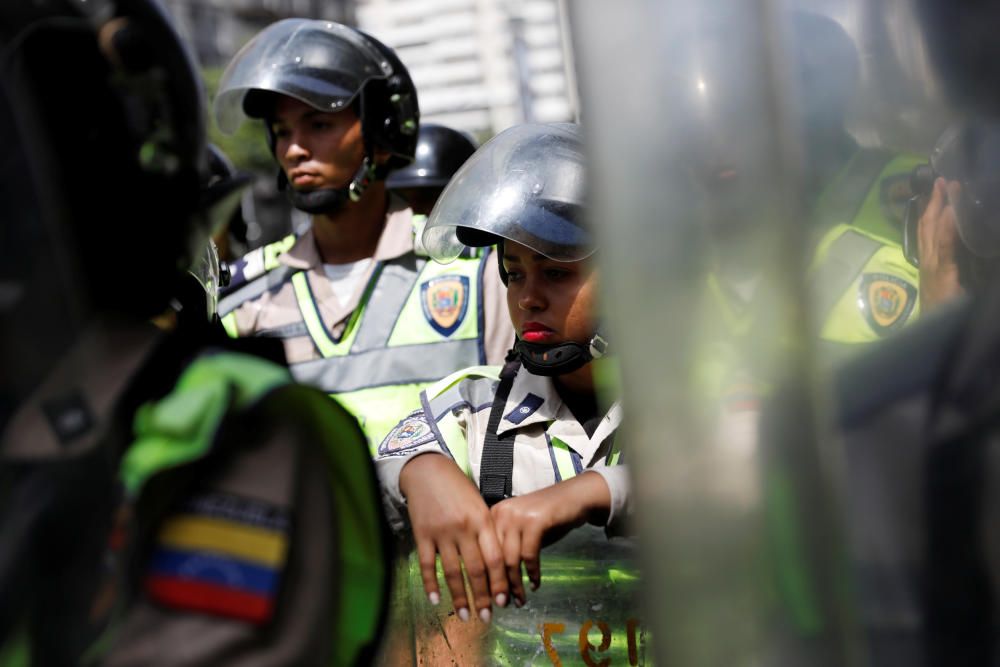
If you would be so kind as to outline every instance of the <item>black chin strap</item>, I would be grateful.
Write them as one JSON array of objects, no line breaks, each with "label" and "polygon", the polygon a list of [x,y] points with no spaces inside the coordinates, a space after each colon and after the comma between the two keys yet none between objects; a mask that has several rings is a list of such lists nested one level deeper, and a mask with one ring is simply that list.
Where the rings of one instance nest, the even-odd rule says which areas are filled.
[{"label": "black chin strap", "polygon": [[506,362],[500,374],[500,382],[493,401],[486,431],[480,465],[479,490],[487,505],[491,506],[511,496],[512,488],[512,480],[514,432],[509,432],[500,437],[497,433],[499,426],[512,385],[521,364],[517,354],[513,352],[508,353]]},{"label": "black chin strap", "polygon": [[604,356],[607,352],[608,346],[607,341],[597,332],[587,345],[571,341],[552,345],[531,343],[518,339],[514,347],[524,366],[532,374],[551,377],[570,373],[582,367],[594,359]]},{"label": "black chin strap", "polygon": [[278,181],[278,190],[285,190],[289,200],[295,208],[310,214],[333,214],[340,210],[348,201],[355,202],[360,200],[368,188],[375,179],[376,169],[375,163],[366,155],[353,178],[347,186],[342,188],[326,188],[308,191],[299,191],[289,186],[288,182],[283,170],[279,170]]}]

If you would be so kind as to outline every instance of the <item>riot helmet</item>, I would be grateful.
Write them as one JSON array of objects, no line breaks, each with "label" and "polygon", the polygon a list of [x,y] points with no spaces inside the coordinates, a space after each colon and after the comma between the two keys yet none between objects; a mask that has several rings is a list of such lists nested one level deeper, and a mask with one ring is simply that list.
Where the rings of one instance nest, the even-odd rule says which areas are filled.
[{"label": "riot helmet", "polygon": [[[692,190],[700,196],[708,226],[720,236],[747,229],[756,217],[770,217],[769,181],[774,177],[755,162],[768,148],[762,144],[770,130],[760,122],[768,116],[759,80],[747,74],[759,63],[746,62],[746,52],[755,52],[754,37],[740,31],[740,15],[718,13],[693,26],[683,25],[676,28],[676,46],[671,50],[669,83],[674,93],[673,113],[664,122],[677,125],[678,149],[689,166]],[[860,75],[860,64],[857,48],[845,29],[835,20],[811,11],[790,11],[781,16],[791,54],[786,58],[790,115],[788,120],[803,144],[806,169],[800,176],[802,190],[810,200],[816,197],[835,172],[839,171],[858,147],[845,128],[847,114],[857,88]]]},{"label": "riot helmet", "polygon": [[455,173],[476,150],[476,144],[464,133],[442,125],[426,123],[420,126],[414,160],[410,165],[390,173],[386,182],[389,189],[397,192],[409,203],[416,213],[428,214],[443,190]]},{"label": "riot helmet", "polygon": [[[588,259],[597,250],[592,235],[584,223],[585,163],[582,134],[578,125],[567,123],[517,125],[499,134],[474,153],[459,170],[444,191],[429,218],[422,234],[422,242],[429,255],[439,262],[447,263],[457,258],[466,246],[479,247],[515,242],[555,261],[570,262]],[[606,352],[607,342],[595,331],[588,346],[573,341],[550,346],[517,340],[515,347],[523,364],[530,372],[540,375],[558,375],[571,372]],[[502,261],[498,261],[501,278],[506,285],[508,279]]]},{"label": "riot helmet", "polygon": [[[294,206],[311,213],[325,213],[338,209],[347,199],[358,201],[371,180],[385,177],[390,170],[405,166],[413,160],[417,139],[419,112],[416,90],[408,72],[394,51],[366,33],[334,22],[303,19],[285,19],[269,26],[247,43],[234,57],[223,74],[214,106],[217,122],[223,132],[232,133],[245,118],[267,119],[272,112],[276,95],[288,96],[322,112],[338,112],[352,107],[360,117],[366,157],[352,181],[343,188],[303,192],[288,190]],[[375,151],[387,151],[391,156],[383,167],[376,166]],[[279,175],[279,187],[288,187],[282,171]],[[270,146],[274,152],[274,139],[268,127]]]}]

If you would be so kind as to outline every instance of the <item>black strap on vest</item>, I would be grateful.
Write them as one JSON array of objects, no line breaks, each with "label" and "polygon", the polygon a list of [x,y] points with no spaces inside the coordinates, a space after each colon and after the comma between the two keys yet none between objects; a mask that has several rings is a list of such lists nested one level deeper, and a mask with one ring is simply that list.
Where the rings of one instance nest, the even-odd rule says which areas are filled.
[{"label": "black strap on vest", "polygon": [[493,401],[486,431],[480,465],[480,478],[479,483],[480,493],[489,507],[511,496],[513,460],[513,432],[509,432],[500,437],[497,433],[500,421],[514,380],[520,367],[519,357],[515,352],[510,351],[500,375],[500,382]]}]

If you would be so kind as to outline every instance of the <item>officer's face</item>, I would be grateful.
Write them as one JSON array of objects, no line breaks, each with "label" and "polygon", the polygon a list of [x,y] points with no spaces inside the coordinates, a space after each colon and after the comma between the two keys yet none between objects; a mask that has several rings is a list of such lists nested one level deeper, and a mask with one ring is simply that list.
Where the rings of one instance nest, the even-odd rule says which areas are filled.
[{"label": "officer's face", "polygon": [[572,262],[558,262],[547,258],[520,244],[505,241],[503,261],[509,276],[507,291],[508,307],[515,331],[519,338],[531,343],[550,344],[572,341],[586,344],[593,335],[593,314],[595,310],[596,284],[596,272],[587,260]]},{"label": "officer's face", "polygon": [[346,186],[354,176],[364,159],[364,147],[360,120],[351,108],[334,113],[321,112],[296,99],[282,96],[277,103],[271,124],[275,137],[275,154],[291,185],[295,190],[308,191],[325,188],[341,188]]}]

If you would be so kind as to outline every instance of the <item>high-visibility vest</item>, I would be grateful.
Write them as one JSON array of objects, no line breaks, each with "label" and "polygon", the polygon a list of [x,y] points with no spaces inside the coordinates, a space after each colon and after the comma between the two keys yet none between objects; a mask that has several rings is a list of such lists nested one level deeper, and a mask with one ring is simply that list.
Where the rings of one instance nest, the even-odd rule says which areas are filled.
[{"label": "high-visibility vest", "polygon": [[[488,251],[444,266],[414,253],[376,264],[359,304],[339,338],[332,337],[323,322],[309,283],[308,272],[271,261],[272,268],[228,295],[219,303],[220,316],[230,335],[236,336],[234,309],[285,282],[292,282],[302,321],[273,334],[285,338],[309,335],[322,358],[289,365],[293,376],[297,381],[320,389],[332,395],[358,418],[373,450],[401,416],[419,407],[420,390],[460,368],[485,362],[482,281]],[[262,263],[274,253],[261,252]]]}]

